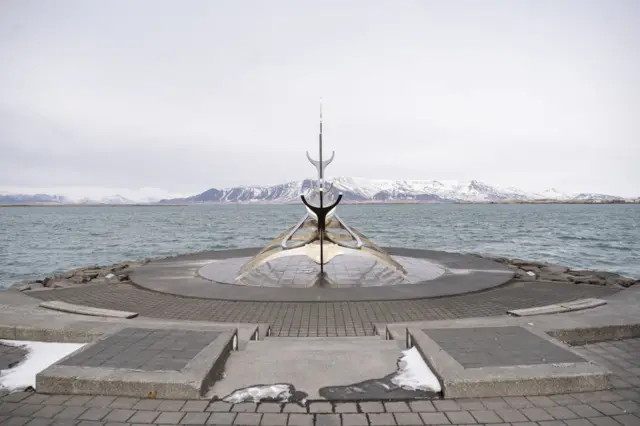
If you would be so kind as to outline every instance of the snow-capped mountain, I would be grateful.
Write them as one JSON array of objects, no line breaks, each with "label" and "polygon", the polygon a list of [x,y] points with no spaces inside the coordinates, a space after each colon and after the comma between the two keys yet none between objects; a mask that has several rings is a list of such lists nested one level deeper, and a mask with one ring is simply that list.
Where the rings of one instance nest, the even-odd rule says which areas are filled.
[{"label": "snow-capped mountain", "polygon": [[[427,202],[493,202],[547,200],[621,200],[624,198],[600,194],[587,194],[569,195],[553,189],[536,193],[527,192],[513,187],[502,188],[475,181],[397,180],[384,180],[344,177],[338,177],[326,180],[333,185],[333,191],[343,193],[343,200],[349,202],[404,201]],[[298,201],[301,194],[306,194],[313,186],[316,181],[311,178],[272,186],[238,187],[222,189],[213,188],[192,197],[160,200],[163,203],[259,202],[282,203]]]},{"label": "snow-capped mountain", "polygon": [[[593,193],[567,194],[555,189],[534,193],[511,187],[502,188],[477,181],[431,180],[387,180],[350,177],[337,177],[326,180],[333,185],[333,191],[343,193],[343,202],[494,202],[548,200],[567,201],[623,201],[623,197]],[[122,190],[126,195],[115,195],[103,196],[104,193],[82,198],[76,191],[73,196],[51,195],[39,193],[32,195],[0,192],[0,204],[108,204],[112,205],[145,204],[184,204],[237,202],[250,203],[281,203],[298,202],[300,195],[308,193],[316,184],[316,179],[306,179],[270,186],[241,186],[221,189],[213,188],[196,195],[180,198],[157,197],[164,191],[158,189],[130,190]]]}]

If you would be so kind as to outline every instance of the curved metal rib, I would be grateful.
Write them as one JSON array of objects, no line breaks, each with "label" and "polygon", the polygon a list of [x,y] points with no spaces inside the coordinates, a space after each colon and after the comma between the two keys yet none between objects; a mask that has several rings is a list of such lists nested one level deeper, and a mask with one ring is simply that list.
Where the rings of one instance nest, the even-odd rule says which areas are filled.
[{"label": "curved metal rib", "polygon": [[[356,242],[356,244],[355,248],[361,248],[363,244],[363,243],[359,236],[351,230],[351,228],[344,222],[341,219],[336,213],[334,216],[335,218],[349,234],[353,237]],[[336,244],[349,248],[353,248],[352,246],[341,243],[334,241]]]},{"label": "curved metal rib", "polygon": [[299,229],[300,229],[309,216],[308,213],[307,213],[300,222],[296,225],[294,227],[289,234],[287,234],[281,243],[281,247],[286,250],[287,249],[294,248],[298,246],[298,245],[291,246],[287,246],[287,242],[291,239],[294,233]]},{"label": "curved metal rib", "polygon": [[306,155],[309,161],[315,166],[318,171],[318,174],[320,178],[321,176],[321,171],[325,169],[333,160],[335,155],[335,151],[332,151],[331,157],[329,159],[321,161],[319,160],[313,160],[310,155],[308,151],[307,150]]}]

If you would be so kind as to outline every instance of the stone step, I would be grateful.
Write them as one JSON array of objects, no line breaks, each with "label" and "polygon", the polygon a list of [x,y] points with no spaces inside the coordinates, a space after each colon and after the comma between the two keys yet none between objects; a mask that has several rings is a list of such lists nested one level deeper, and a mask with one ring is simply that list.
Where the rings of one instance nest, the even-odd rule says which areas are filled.
[{"label": "stone step", "polygon": [[229,400],[230,395],[238,395],[238,391],[260,386],[289,385],[292,393],[299,392],[294,399],[360,400],[375,399],[405,399],[409,397],[426,397],[424,391],[408,391],[398,388],[390,382],[390,378],[397,372],[397,363],[404,349],[403,342],[385,340],[380,336],[362,337],[321,337],[299,338],[281,337],[249,342],[244,350],[233,352],[226,363],[223,378],[216,382],[207,396]]}]

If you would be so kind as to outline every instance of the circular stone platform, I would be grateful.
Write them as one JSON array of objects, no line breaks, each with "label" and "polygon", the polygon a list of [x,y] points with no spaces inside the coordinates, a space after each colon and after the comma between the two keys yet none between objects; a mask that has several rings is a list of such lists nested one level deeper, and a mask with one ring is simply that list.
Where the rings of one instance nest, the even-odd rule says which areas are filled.
[{"label": "circular stone platform", "polygon": [[381,269],[377,264],[366,259],[357,261],[352,257],[333,260],[327,271],[331,281],[330,286],[316,284],[315,264],[300,259],[290,258],[278,263],[270,262],[271,273],[264,274],[262,278],[253,277],[249,282],[237,283],[235,277],[240,267],[261,249],[258,248],[204,252],[153,261],[135,270],[131,276],[131,281],[138,286],[150,290],[182,296],[209,299],[264,302],[269,301],[292,302],[331,301],[371,301],[421,299],[456,295],[484,290],[506,284],[513,276],[513,272],[497,262],[475,256],[428,250],[397,248],[384,248],[390,255],[407,269],[408,277],[400,283],[396,280],[380,277]]}]

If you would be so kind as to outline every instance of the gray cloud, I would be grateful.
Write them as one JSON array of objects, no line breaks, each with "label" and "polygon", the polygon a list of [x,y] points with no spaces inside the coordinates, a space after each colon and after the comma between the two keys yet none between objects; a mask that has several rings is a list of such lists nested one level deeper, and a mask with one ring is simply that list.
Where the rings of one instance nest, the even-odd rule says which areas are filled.
[{"label": "gray cloud", "polygon": [[640,62],[639,3],[633,0],[599,1],[358,1],[312,3],[288,1],[202,1],[180,2],[158,1],[105,2],[7,0],[0,4],[0,160],[0,186],[54,187],[83,185],[124,188],[155,187],[175,192],[196,192],[212,186],[277,183],[314,174],[304,158],[304,150],[316,150],[318,97],[325,98],[325,142],[338,153],[329,175],[401,179],[473,179],[531,190],[556,187],[569,192],[596,191],[635,196],[640,195]]}]

